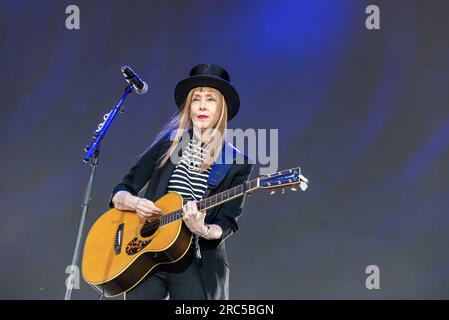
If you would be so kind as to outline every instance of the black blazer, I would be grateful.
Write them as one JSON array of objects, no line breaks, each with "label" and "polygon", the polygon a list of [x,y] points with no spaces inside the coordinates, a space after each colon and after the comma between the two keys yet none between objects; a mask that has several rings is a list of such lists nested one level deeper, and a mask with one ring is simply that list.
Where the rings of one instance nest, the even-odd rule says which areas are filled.
[{"label": "black blazer", "polygon": [[[206,211],[205,223],[219,225],[223,231],[222,238],[215,240],[198,239],[201,253],[200,271],[205,288],[207,299],[229,299],[229,265],[225,247],[225,240],[234,233],[238,231],[238,225],[237,221],[242,212],[246,196],[242,196],[210,209]],[[166,194],[169,180],[176,166],[170,159],[161,168],[157,168],[157,161],[168,149],[173,142],[166,136],[144,153],[119,184],[114,187],[111,198],[120,190],[125,190],[136,196],[149,181],[144,197],[154,202]],[[254,167],[248,157],[236,149],[229,143],[225,143],[222,152],[234,148],[233,164],[229,166],[226,174],[219,184],[214,188],[208,186],[203,197],[204,198],[226,190],[247,181]],[[108,206],[113,207],[112,200]],[[217,162],[214,166],[221,166]]]}]

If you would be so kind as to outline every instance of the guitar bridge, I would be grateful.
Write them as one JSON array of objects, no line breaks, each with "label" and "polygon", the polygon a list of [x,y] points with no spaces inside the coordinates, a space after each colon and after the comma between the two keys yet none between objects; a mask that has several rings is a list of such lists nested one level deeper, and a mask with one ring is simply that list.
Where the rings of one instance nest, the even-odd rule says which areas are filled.
[{"label": "guitar bridge", "polygon": [[123,235],[124,223],[123,223],[119,225],[117,230],[114,243],[115,253],[116,255],[120,254],[122,246]]}]

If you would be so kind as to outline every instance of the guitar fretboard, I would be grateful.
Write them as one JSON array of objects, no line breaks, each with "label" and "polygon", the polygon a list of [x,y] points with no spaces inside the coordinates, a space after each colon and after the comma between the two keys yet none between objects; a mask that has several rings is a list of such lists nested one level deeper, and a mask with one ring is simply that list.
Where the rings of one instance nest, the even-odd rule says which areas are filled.
[{"label": "guitar fretboard", "polygon": [[[258,187],[258,179],[254,179],[249,181],[217,194],[209,197],[203,200],[197,201],[197,206],[199,211],[207,210],[211,208],[222,204],[228,201],[241,196],[247,193],[252,191]],[[162,216],[160,219],[160,225],[162,226],[178,220],[182,218],[183,212],[182,208],[175,211]]]}]

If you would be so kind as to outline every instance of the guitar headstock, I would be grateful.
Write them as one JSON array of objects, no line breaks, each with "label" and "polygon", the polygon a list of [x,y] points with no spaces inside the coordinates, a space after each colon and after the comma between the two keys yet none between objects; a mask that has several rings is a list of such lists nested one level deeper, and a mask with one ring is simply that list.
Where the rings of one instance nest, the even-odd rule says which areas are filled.
[{"label": "guitar headstock", "polygon": [[[259,187],[269,189],[274,189],[282,188],[282,193],[284,193],[284,187],[290,187],[292,191],[298,190],[294,187],[299,185],[302,191],[306,190],[308,186],[308,179],[301,175],[301,167],[296,168],[288,169],[275,173],[260,177],[259,180]],[[276,191],[272,190],[270,194],[274,194]]]}]

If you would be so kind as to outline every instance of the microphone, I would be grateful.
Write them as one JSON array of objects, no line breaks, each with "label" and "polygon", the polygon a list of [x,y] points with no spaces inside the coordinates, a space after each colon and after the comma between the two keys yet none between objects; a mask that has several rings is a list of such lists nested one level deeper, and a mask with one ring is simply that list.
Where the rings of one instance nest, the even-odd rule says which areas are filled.
[{"label": "microphone", "polygon": [[130,67],[125,65],[121,67],[121,70],[125,78],[129,84],[133,85],[134,88],[137,94],[144,94],[148,91],[148,87],[147,83],[140,79],[140,78]]}]

